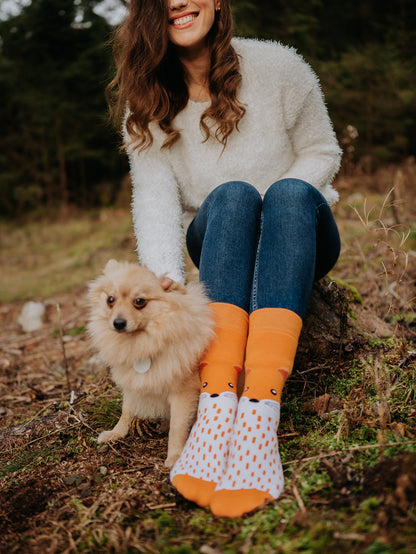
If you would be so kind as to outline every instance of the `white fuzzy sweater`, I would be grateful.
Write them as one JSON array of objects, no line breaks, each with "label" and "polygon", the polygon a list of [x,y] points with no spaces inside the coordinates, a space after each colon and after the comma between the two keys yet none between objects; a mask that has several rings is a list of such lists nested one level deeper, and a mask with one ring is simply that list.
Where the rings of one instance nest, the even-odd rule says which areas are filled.
[{"label": "white fuzzy sweater", "polygon": [[156,125],[151,125],[154,142],[150,148],[141,152],[130,147],[128,151],[133,185],[133,219],[140,261],[159,275],[166,273],[174,280],[183,281],[184,239],[184,212],[195,212],[210,192],[218,185],[231,180],[240,180],[251,183],[262,194],[277,180],[288,177],[299,178],[315,186],[332,205],[338,198],[338,194],[330,185],[339,167],[341,153],[325,106],[317,77],[307,63],[292,49],[277,43],[243,39],[233,39],[233,47],[239,56],[242,83],[237,96],[246,107],[246,113],[239,125],[239,131],[233,131],[223,152],[221,144],[212,137],[205,143],[200,127],[200,116],[208,104],[190,101],[174,120],[174,125],[181,133],[181,139],[170,149],[159,149],[166,137]]}]

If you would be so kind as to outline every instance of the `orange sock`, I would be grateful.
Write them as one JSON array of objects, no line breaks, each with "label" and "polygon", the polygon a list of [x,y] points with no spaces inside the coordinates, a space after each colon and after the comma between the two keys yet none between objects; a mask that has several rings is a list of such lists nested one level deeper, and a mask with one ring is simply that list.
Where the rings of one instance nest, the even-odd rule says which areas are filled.
[{"label": "orange sock", "polygon": [[227,470],[215,490],[210,504],[211,510],[216,516],[235,517],[252,510],[278,497],[283,489],[283,472],[278,447],[277,432],[280,416],[280,402],[282,392],[287,376],[291,373],[302,323],[301,317],[289,310],[277,308],[258,309],[250,315],[245,367],[246,371],[244,391],[240,400],[229,451]]},{"label": "orange sock", "polygon": [[181,456],[173,467],[170,475],[173,486],[185,497],[202,506],[208,506],[215,488],[225,471],[228,453],[228,449],[237,408],[237,380],[243,366],[245,346],[247,341],[248,313],[234,305],[223,303],[212,303],[211,307],[214,313],[216,328],[216,336],[200,363],[201,371],[201,392],[197,418]]}]

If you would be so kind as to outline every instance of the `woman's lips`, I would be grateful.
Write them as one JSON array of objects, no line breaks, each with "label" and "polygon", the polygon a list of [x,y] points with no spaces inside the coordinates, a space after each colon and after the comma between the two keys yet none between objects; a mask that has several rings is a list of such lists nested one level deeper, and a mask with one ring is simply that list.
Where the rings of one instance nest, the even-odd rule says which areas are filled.
[{"label": "woman's lips", "polygon": [[185,28],[193,23],[194,20],[198,17],[198,13],[196,12],[191,12],[193,13],[188,13],[172,18],[169,20],[169,24],[176,28]]}]

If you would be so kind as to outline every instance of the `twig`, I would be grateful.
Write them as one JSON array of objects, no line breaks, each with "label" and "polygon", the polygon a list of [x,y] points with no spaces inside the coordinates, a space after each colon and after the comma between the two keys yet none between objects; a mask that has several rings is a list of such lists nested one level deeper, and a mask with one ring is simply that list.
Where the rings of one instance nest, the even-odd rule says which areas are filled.
[{"label": "twig", "polygon": [[172,508],[176,507],[176,502],[172,502],[172,503],[161,504],[157,505],[148,504],[147,506],[150,510],[163,509]]},{"label": "twig", "polygon": [[124,475],[130,473],[137,473],[143,470],[147,469],[151,469],[155,466],[151,465],[145,465],[135,468],[127,469],[117,472],[111,473],[111,477],[119,476],[120,475]]},{"label": "twig", "polygon": [[36,419],[45,411],[52,406],[56,404],[56,401],[51,402],[53,403],[49,403],[40,410],[30,419],[28,421],[23,423],[23,425],[24,427],[28,425],[34,421]]},{"label": "twig", "polygon": [[59,303],[56,304],[56,305],[58,317],[58,326],[59,332],[62,351],[63,355],[64,367],[66,375],[68,391],[69,394],[71,392],[71,388],[69,374],[69,370],[68,363],[66,355],[65,346],[63,338],[63,333],[61,319],[61,312]]},{"label": "twig", "polygon": [[84,417],[80,412],[76,412],[73,406],[70,405],[70,412],[67,417],[72,417],[82,425],[95,433],[97,431],[91,427],[88,423],[87,424]]},{"label": "twig", "polygon": [[[55,434],[75,428],[79,425],[75,424],[65,428],[57,429],[54,431],[48,433],[40,437],[38,437],[25,444],[21,444],[23,445],[21,446],[25,448],[37,442],[50,437],[51,436]],[[5,450],[2,452],[9,453],[16,451],[16,447],[13,447],[13,448]]]},{"label": "twig", "polygon": [[292,460],[282,463],[282,465],[289,465],[302,462],[307,462],[335,456],[340,454],[357,451],[378,448],[385,448],[407,444],[415,444],[416,440],[410,440],[412,441],[388,443],[381,445],[382,444],[367,445],[357,446],[346,449],[343,449],[322,454],[305,458],[301,458],[297,460]]},{"label": "twig", "polygon": [[295,483],[292,486],[292,490],[298,505],[301,512],[305,513],[307,511],[306,510],[305,506],[298,489]]},{"label": "twig", "polygon": [[295,436],[299,436],[300,433],[298,432],[292,432],[290,433],[278,434],[278,439],[286,438]]},{"label": "twig", "polygon": [[333,535],[334,539],[341,540],[347,540],[354,541],[363,542],[366,540],[366,536],[361,534],[352,532],[348,533],[341,533],[336,531]]}]

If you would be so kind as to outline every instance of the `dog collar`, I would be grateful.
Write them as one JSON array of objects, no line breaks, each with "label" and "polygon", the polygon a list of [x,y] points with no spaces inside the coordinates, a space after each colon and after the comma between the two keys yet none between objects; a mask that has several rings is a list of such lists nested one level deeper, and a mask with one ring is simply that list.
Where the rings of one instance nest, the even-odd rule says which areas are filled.
[{"label": "dog collar", "polygon": [[151,366],[151,362],[150,358],[146,358],[146,359],[135,362],[133,366],[135,371],[140,374],[144,374],[145,373],[149,370]]}]

